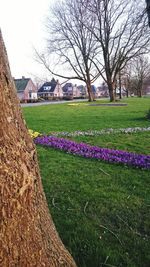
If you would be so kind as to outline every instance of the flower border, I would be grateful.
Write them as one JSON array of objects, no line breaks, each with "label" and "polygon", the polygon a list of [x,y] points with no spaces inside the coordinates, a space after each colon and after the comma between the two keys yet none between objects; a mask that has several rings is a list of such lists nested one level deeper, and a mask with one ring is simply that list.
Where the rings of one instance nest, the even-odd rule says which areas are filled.
[{"label": "flower border", "polygon": [[78,155],[87,158],[92,158],[96,159],[113,163],[117,163],[121,164],[138,168],[146,169],[150,169],[150,155],[146,155],[138,154],[133,153],[120,150],[116,150],[112,149],[102,148],[95,146],[91,146],[87,144],[83,143],[77,143],[77,142],[66,139],[53,136],[49,136],[43,135],[44,136],[39,136],[34,139],[35,144],[38,144],[43,146],[50,147],[61,150],[74,155]]},{"label": "flower border", "polygon": [[138,132],[145,132],[150,131],[150,127],[135,127],[131,128],[131,127],[129,128],[117,128],[119,129],[108,128],[100,130],[92,130],[82,131],[78,130],[73,132],[50,132],[50,135],[55,136],[61,137],[65,136],[68,137],[85,136],[97,136],[107,134],[118,134],[116,133],[130,134]]}]

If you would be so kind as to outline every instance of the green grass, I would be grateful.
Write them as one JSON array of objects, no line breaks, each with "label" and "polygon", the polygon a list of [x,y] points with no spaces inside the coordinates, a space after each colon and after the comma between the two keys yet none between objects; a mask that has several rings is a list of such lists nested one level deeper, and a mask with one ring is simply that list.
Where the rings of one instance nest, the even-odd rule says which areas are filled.
[{"label": "green grass", "polygon": [[84,142],[89,144],[90,145],[96,145],[101,147],[115,149],[128,150],[128,151],[137,153],[142,154],[150,154],[150,132],[143,132],[145,133],[139,132],[141,133],[127,134],[117,134],[103,135],[92,137],[87,137],[89,136],[83,137],[84,136],[76,137],[73,139],[79,142]]},{"label": "green grass", "polygon": [[[150,124],[149,121],[144,119],[145,115],[149,108],[150,104],[150,98],[143,99],[128,99],[128,106],[117,107],[93,106],[88,106],[87,102],[82,104],[78,106],[69,106],[68,104],[52,105],[43,106],[27,108],[24,108],[24,112],[28,126],[35,130],[46,133],[50,131],[72,131],[80,129],[80,130],[95,129],[100,129],[113,127],[114,128],[126,127],[147,126]],[[127,102],[127,99],[122,102]],[[99,102],[104,102],[103,100]]]},{"label": "green grass", "polygon": [[[87,159],[67,154],[67,153],[38,146],[37,148],[42,179],[45,192],[50,210],[57,229],[64,243],[73,256],[77,263],[78,267],[100,267],[106,266],[129,267],[150,267],[150,208],[150,172],[118,165],[105,163],[92,159]],[[149,121],[145,119],[145,114],[150,105],[150,99],[147,98],[143,99],[131,99],[122,101],[128,103],[128,107],[120,107],[88,106],[86,102],[78,106],[69,106],[66,104],[26,108],[23,109],[25,117],[28,127],[34,130],[47,133],[53,131],[95,130],[99,130],[105,128],[120,128],[141,126],[146,127],[150,125]],[[150,133],[146,133],[126,134],[117,134],[94,137],[77,137],[73,140],[82,141],[94,145],[132,151],[137,153],[150,154]]]}]

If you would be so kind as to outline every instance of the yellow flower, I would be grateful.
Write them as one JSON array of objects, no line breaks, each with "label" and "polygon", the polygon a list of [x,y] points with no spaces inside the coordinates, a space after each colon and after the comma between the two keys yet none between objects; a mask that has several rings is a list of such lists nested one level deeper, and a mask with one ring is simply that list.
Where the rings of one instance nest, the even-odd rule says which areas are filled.
[{"label": "yellow flower", "polygon": [[40,132],[35,132],[31,129],[28,130],[30,135],[33,139],[42,134],[38,133]]},{"label": "yellow flower", "polygon": [[74,103],[70,104],[67,105],[71,106],[78,106],[80,104],[78,103]]}]

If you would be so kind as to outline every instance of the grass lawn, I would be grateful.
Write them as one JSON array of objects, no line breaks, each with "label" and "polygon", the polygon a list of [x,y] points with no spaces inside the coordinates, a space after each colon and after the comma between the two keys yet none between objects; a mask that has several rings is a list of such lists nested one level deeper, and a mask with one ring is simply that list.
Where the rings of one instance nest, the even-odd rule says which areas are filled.
[{"label": "grass lawn", "polygon": [[[92,159],[88,159],[75,156],[53,149],[37,146],[37,149],[43,184],[49,207],[57,229],[64,243],[73,256],[77,263],[78,267],[150,267],[150,171],[137,169],[120,165],[106,163]],[[53,131],[98,130],[106,128],[146,127],[150,126],[150,121],[145,119],[145,114],[150,106],[150,98],[138,99],[135,98],[121,101],[128,106],[117,107],[97,106],[89,106],[88,102],[73,106],[67,104],[63,104],[24,108],[23,111],[28,127],[36,131],[46,133]],[[71,139],[102,147],[106,147],[125,150],[138,153],[146,154],[150,154],[150,132],[140,133],[130,134],[116,134],[91,137],[72,137]]]}]

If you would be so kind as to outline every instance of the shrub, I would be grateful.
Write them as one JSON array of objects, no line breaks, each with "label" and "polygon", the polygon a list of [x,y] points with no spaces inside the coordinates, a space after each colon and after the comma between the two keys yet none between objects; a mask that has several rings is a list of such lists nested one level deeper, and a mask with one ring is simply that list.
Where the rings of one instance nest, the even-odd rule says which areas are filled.
[{"label": "shrub", "polygon": [[150,120],[150,107],[146,114],[146,118]]}]

